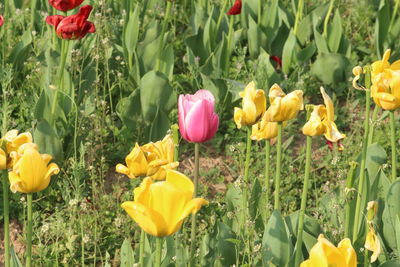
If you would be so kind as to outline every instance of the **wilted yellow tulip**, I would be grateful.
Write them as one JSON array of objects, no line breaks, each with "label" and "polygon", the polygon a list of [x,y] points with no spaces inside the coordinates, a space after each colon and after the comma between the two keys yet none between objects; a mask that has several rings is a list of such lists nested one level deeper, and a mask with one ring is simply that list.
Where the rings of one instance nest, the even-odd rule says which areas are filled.
[{"label": "wilted yellow tulip", "polygon": [[242,103],[242,109],[235,107],[234,114],[234,120],[238,128],[241,128],[242,126],[246,126],[255,124],[259,119],[265,110],[266,108],[266,99],[264,91],[261,89],[256,89],[255,82],[250,82],[243,91],[238,94],[243,98]]},{"label": "wilted yellow tulip", "polygon": [[323,135],[326,131],[326,127],[323,122],[324,118],[326,118],[326,109],[324,105],[316,105],[318,106],[314,106],[314,108],[311,114],[309,119],[304,126],[302,130],[303,134],[309,136],[316,136]]},{"label": "wilted yellow tulip", "polygon": [[343,239],[338,245],[338,247],[336,247],[326,239],[324,237],[321,233],[318,238],[318,242],[314,245],[310,251],[310,255],[309,259],[303,262],[299,267],[329,267],[333,266],[342,267],[357,267],[357,256],[351,244],[351,241],[347,238]]},{"label": "wilted yellow tulip", "polygon": [[276,122],[268,122],[266,119],[266,114],[265,112],[260,121],[252,126],[252,132],[251,139],[261,141],[259,140],[267,139],[265,140],[272,139],[276,137],[277,137],[278,131],[278,123]]},{"label": "wilted yellow tulip", "polygon": [[32,135],[28,132],[18,134],[18,130],[11,130],[7,132],[3,138],[6,142],[6,147],[8,155],[9,154],[14,151],[17,151],[20,146],[26,143],[32,143],[33,141]]},{"label": "wilted yellow tulip", "polygon": [[58,174],[59,170],[57,164],[53,163],[49,163],[53,157],[47,154],[40,154],[33,146],[27,145],[26,146],[22,146],[18,149],[18,153],[22,155],[14,165],[12,170],[9,174],[10,188],[12,192],[31,193],[38,192],[44,190],[49,185],[51,176],[54,174]]},{"label": "wilted yellow tulip", "polygon": [[380,254],[381,253],[381,249],[380,242],[376,234],[372,225],[370,225],[368,235],[367,233],[366,240],[364,246],[367,250],[372,251],[373,253],[371,256],[371,263],[375,262]]},{"label": "wilted yellow tulip", "polygon": [[126,165],[120,164],[116,165],[116,172],[118,172],[126,175],[130,178],[135,178],[139,176],[149,176],[155,179],[160,180],[165,179],[167,169],[174,169],[180,164],[173,161],[174,155],[174,145],[172,135],[168,135],[161,141],[147,144],[141,147],[136,143],[135,147],[125,159]]},{"label": "wilted yellow tulip", "polygon": [[298,112],[303,109],[303,92],[300,90],[296,90],[286,95],[278,84],[274,84],[270,89],[269,93],[269,97],[271,105],[266,112],[266,120],[270,122],[278,122],[287,121],[292,119],[297,116]]},{"label": "wilted yellow tulip", "polygon": [[384,83],[373,84],[371,88],[371,95],[375,103],[382,108],[386,110],[392,110],[396,109],[400,107],[400,72],[391,78],[388,86]]},{"label": "wilted yellow tulip", "polygon": [[191,213],[195,213],[204,205],[209,203],[201,198],[193,198],[194,186],[193,182],[186,176],[176,171],[171,170],[167,170],[166,181],[155,182],[149,177],[145,178],[139,187],[134,189],[134,201],[123,202],[121,206],[129,215],[145,232],[154,236],[161,237],[170,235],[176,232],[181,226],[185,218]]}]

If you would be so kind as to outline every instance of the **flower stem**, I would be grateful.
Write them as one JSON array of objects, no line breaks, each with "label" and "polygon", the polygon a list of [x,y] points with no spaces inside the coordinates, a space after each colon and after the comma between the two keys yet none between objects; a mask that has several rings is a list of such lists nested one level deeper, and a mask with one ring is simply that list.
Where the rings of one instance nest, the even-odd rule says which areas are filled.
[{"label": "flower stem", "polygon": [[10,244],[9,223],[9,197],[8,190],[9,192],[8,184],[7,180],[8,180],[7,174],[7,170],[4,170],[3,173],[3,182],[2,180],[3,186],[3,206],[4,226],[4,250],[5,256],[4,254],[5,262],[5,267],[10,267]]},{"label": "flower stem", "polygon": [[396,135],[395,122],[394,111],[390,111],[389,116],[390,114],[390,119],[391,137],[391,145],[392,169],[392,182],[394,182],[396,180],[397,176],[397,165],[396,146]]},{"label": "flower stem", "polygon": [[163,50],[164,42],[164,37],[166,30],[167,25],[169,21],[170,13],[172,5],[172,1],[171,0],[167,0],[166,15],[165,15],[162,27],[162,33],[161,31],[160,41],[157,54],[156,66],[155,68],[156,70],[160,70],[161,68],[161,58]]},{"label": "flower stem", "polygon": [[27,237],[26,256],[26,267],[30,267],[32,266],[31,262],[32,254],[32,193],[28,193],[27,196]]},{"label": "flower stem", "polygon": [[155,262],[155,267],[160,267],[161,265],[162,248],[163,242],[163,238],[161,237],[157,237],[156,240],[156,252],[155,257],[156,255]]},{"label": "flower stem", "polygon": [[54,93],[51,109],[50,119],[50,123],[51,125],[54,123],[55,117],[54,117],[57,105],[58,99],[58,94],[60,89],[61,91],[61,87],[63,83],[64,68],[65,68],[67,53],[68,55],[68,41],[64,40],[61,40],[62,43],[61,48],[61,52],[60,56],[61,58],[60,67],[58,71],[58,85]]},{"label": "flower stem", "polygon": [[296,247],[295,262],[295,266],[299,266],[301,260],[302,252],[303,234],[304,222],[304,218],[307,201],[308,187],[310,174],[311,156],[312,142],[312,138],[311,136],[307,136],[306,147],[306,157],[305,174],[302,194],[300,211],[299,216]]},{"label": "flower stem", "polygon": [[248,206],[248,201],[249,179],[249,168],[250,164],[251,148],[251,127],[247,127],[246,156],[245,163],[244,178],[243,199],[242,222],[241,227],[242,225],[243,229],[247,219]]},{"label": "flower stem", "polygon": [[374,127],[376,123],[377,119],[378,111],[379,113],[380,107],[376,105],[375,105],[372,117],[372,127],[370,128],[368,140],[368,145],[372,144],[373,140],[374,132]]},{"label": "flower stem", "polygon": [[356,207],[354,220],[353,235],[353,242],[355,242],[357,238],[360,223],[361,201],[362,192],[364,183],[365,175],[366,158],[367,152],[368,143],[369,129],[370,105],[370,96],[371,76],[370,67],[366,67],[365,72],[366,78],[365,76],[366,98],[365,116],[364,125],[364,133],[363,140],[362,155],[359,176],[357,195]]},{"label": "flower stem", "polygon": [[[194,213],[191,218],[191,234],[190,255],[190,266],[195,266],[195,251],[196,231],[196,214]],[[199,165],[199,143],[195,143],[195,159],[194,180],[194,197],[198,196],[197,195],[198,187]]]},{"label": "flower stem", "polygon": [[37,1],[38,0],[31,0],[31,22],[30,27],[31,25],[31,30],[34,30],[35,16],[35,12],[37,9],[36,10],[37,3],[36,5]]},{"label": "flower stem", "polygon": [[347,176],[346,187],[346,189],[349,191],[347,192],[346,193],[345,214],[345,228],[344,237],[349,238],[350,238],[350,225],[351,207],[350,203],[352,198],[353,193],[354,179],[355,171],[358,164],[356,162],[352,161],[351,163],[350,161],[350,169]]},{"label": "flower stem", "polygon": [[174,161],[178,161],[179,155],[179,126],[177,124],[173,124],[171,128],[172,128],[172,133],[174,145]]},{"label": "flower stem", "polygon": [[388,30],[388,32],[390,32],[395,20],[396,16],[399,6],[400,0],[396,0],[395,6],[393,10],[392,16],[390,22]]},{"label": "flower stem", "polygon": [[270,140],[266,140],[265,143],[265,202],[264,206],[266,209],[265,220],[265,224],[267,221],[267,219],[269,215],[269,199],[270,189],[269,191],[270,185]]},{"label": "flower stem", "polygon": [[335,0],[331,0],[330,3],[327,14],[326,15],[324,20],[324,24],[323,35],[326,39],[327,37],[327,33],[328,23],[333,10]]},{"label": "flower stem", "polygon": [[143,229],[141,229],[141,232],[139,244],[139,265],[140,267],[144,267],[144,254],[145,238],[145,233]]},{"label": "flower stem", "polygon": [[280,178],[281,170],[282,148],[282,122],[277,122],[278,126],[277,146],[276,170],[275,177],[275,187],[274,206],[274,210],[280,210],[280,190],[281,176]]},{"label": "flower stem", "polygon": [[298,3],[297,11],[296,12],[295,23],[293,31],[294,35],[297,35],[298,25],[302,18],[304,6],[304,0],[299,0]]}]

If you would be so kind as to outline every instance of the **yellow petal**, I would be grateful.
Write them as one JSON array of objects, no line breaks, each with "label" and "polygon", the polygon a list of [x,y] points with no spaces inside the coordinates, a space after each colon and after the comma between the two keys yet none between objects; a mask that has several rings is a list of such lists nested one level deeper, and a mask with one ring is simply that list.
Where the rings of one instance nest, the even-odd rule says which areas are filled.
[{"label": "yellow petal", "polygon": [[25,189],[24,182],[16,172],[10,171],[8,176],[9,178],[10,186],[10,190],[14,193],[18,192],[25,193],[30,193],[27,191],[23,189]]},{"label": "yellow petal", "polygon": [[325,136],[326,139],[331,142],[337,142],[340,140],[345,138],[346,136],[343,134],[339,132],[335,123],[331,121],[325,121],[324,124],[326,129]]},{"label": "yellow petal", "polygon": [[368,250],[373,252],[373,254],[371,256],[371,263],[375,262],[380,254],[381,250],[380,242],[378,238],[375,233],[374,228],[371,226],[370,226],[368,234],[367,234],[365,243],[364,247]]},{"label": "yellow petal", "polygon": [[244,98],[243,101],[242,105],[244,114],[245,114],[245,125],[251,125],[255,123],[257,119],[257,108],[252,98]]},{"label": "yellow petal", "polygon": [[32,143],[33,141],[32,135],[28,132],[19,134],[20,135],[15,136],[15,131],[14,131],[7,136],[7,133],[6,135],[8,139],[9,140],[7,144],[6,143],[7,153],[9,153],[13,151],[17,151],[20,146],[26,143]]},{"label": "yellow petal", "polygon": [[254,103],[256,107],[256,120],[258,120],[261,115],[265,112],[266,108],[266,100],[265,93],[263,90],[259,89],[257,91],[256,89],[255,95],[253,99]]},{"label": "yellow petal", "polygon": [[161,237],[167,235],[168,230],[161,216],[156,213],[149,208],[139,203],[137,203],[132,201],[128,201],[121,204],[121,207],[125,209],[128,214],[145,232],[151,235]]},{"label": "yellow petal", "polygon": [[0,170],[3,170],[7,168],[7,159],[6,152],[2,149],[0,147]]},{"label": "yellow petal", "polygon": [[307,260],[303,262],[300,264],[300,267],[315,267],[318,265],[314,265],[311,260]]},{"label": "yellow petal", "polygon": [[309,119],[303,127],[302,131],[304,135],[311,136],[318,136],[324,134],[326,130],[326,128],[322,121],[322,119],[326,113],[326,108],[322,105],[317,105],[319,106],[314,106],[314,110],[311,114]]},{"label": "yellow petal", "polygon": [[235,123],[239,129],[243,126],[247,125],[246,124],[245,118],[245,114],[243,110],[239,108],[235,107],[234,112],[234,119]]},{"label": "yellow petal", "polygon": [[20,178],[24,181],[25,189],[28,192],[38,192],[42,187],[46,188],[48,184],[46,177],[47,171],[47,167],[38,151],[32,148],[27,148],[24,152],[23,156],[20,160],[19,169]]},{"label": "yellow petal", "polygon": [[320,91],[323,97],[325,106],[326,108],[327,116],[327,120],[332,121],[334,121],[334,106],[332,101],[328,94],[325,91],[323,87],[320,87]]},{"label": "yellow petal", "polygon": [[148,162],[144,154],[144,153],[137,143],[136,142],[135,146],[132,151],[128,155],[125,160],[130,172],[130,175],[135,177],[138,176],[143,176],[147,174]]},{"label": "yellow petal", "polygon": [[116,168],[116,172],[127,175],[130,178],[136,178],[135,176],[131,175],[129,168],[122,164],[117,164]]},{"label": "yellow petal", "polygon": [[350,267],[356,267],[357,265],[357,256],[355,251],[353,247],[352,246],[350,239],[346,238],[345,238],[338,244],[338,248],[339,250],[342,254],[343,255],[347,265],[345,266]]},{"label": "yellow petal", "polygon": [[148,206],[150,205],[150,197],[151,199],[150,192],[150,187],[153,183],[153,180],[149,177],[145,177],[139,187],[136,187],[133,192],[134,192],[134,198],[135,202]]},{"label": "yellow petal", "polygon": [[286,95],[282,89],[279,85],[275,83],[275,84],[272,85],[269,91],[269,95],[268,95],[271,103],[276,99],[274,98],[281,97],[281,98],[284,97]]},{"label": "yellow petal", "polygon": [[278,124],[275,122],[268,122],[266,119],[266,114],[265,112],[262,118],[258,123],[253,125],[252,128],[252,132],[251,139],[261,141],[259,140],[267,139],[265,140],[271,139],[276,137],[278,133]]}]

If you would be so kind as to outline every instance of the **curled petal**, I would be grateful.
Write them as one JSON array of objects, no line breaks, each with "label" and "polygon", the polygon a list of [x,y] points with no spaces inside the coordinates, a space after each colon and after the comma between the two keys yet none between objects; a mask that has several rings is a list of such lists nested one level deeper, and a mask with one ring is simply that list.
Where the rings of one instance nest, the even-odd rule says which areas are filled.
[{"label": "curled petal", "polygon": [[375,262],[380,254],[381,253],[381,249],[380,242],[376,234],[375,233],[374,229],[371,225],[369,228],[369,231],[366,237],[365,245],[363,246],[368,250],[373,252],[373,254],[371,256],[371,263]]}]

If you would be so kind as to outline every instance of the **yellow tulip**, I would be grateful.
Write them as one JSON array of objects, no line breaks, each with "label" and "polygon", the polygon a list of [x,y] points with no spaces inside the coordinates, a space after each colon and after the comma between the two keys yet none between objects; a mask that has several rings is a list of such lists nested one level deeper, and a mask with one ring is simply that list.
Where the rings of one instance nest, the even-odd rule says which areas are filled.
[{"label": "yellow tulip", "polygon": [[49,163],[53,157],[47,154],[40,154],[34,147],[30,145],[25,145],[27,146],[22,146],[18,149],[18,153],[22,155],[14,165],[12,170],[9,174],[10,188],[12,192],[31,193],[38,192],[44,190],[49,185],[51,176],[54,174],[58,174],[59,170],[57,164],[53,163]]},{"label": "yellow tulip", "polygon": [[0,170],[3,170],[7,168],[7,157],[6,152],[2,149],[0,147]]},{"label": "yellow tulip", "polygon": [[375,262],[380,254],[381,250],[380,242],[376,234],[372,225],[370,225],[368,235],[367,233],[366,240],[364,246],[367,250],[372,251],[373,253],[371,256],[371,263]]},{"label": "yellow tulip", "polygon": [[394,63],[390,64],[389,59],[391,54],[391,50],[387,49],[384,54],[382,60],[377,61],[372,64],[371,67],[371,79],[373,84],[382,84],[386,86],[388,86],[392,77],[393,74],[400,70],[400,60],[395,61]]},{"label": "yellow tulip", "polygon": [[258,141],[266,139],[266,140],[275,138],[277,136],[278,132],[278,126],[277,122],[268,122],[266,119],[266,114],[265,112],[260,121],[252,126],[252,132],[251,139],[254,140],[258,140]]},{"label": "yellow tulip", "polygon": [[234,114],[234,120],[238,128],[255,124],[261,116],[265,111],[266,107],[266,99],[264,91],[261,89],[256,89],[255,82],[250,82],[243,91],[238,94],[243,98],[242,103],[242,109],[235,107]]},{"label": "yellow tulip", "polygon": [[126,175],[130,178],[135,178],[139,176],[149,176],[154,179],[159,180],[165,179],[166,175],[166,170],[178,167],[179,163],[173,161],[174,157],[174,145],[172,135],[167,135],[163,140],[155,143],[150,143],[140,147],[137,143],[125,160],[126,166],[122,164],[118,164],[115,171]]},{"label": "yellow tulip", "polygon": [[18,130],[11,130],[7,132],[3,138],[6,142],[6,147],[8,155],[9,154],[14,151],[17,151],[20,146],[26,143],[32,143],[33,141],[32,135],[28,132],[18,134]]},{"label": "yellow tulip", "polygon": [[266,112],[266,120],[270,122],[278,122],[287,121],[295,118],[300,110],[303,110],[303,92],[300,90],[296,90],[286,95],[278,84],[274,84],[270,89],[269,93],[269,97],[271,105]]},{"label": "yellow tulip", "polygon": [[332,100],[329,96],[325,91],[323,87],[321,87],[320,90],[324,100],[324,106],[322,105],[314,106],[314,109],[310,116],[309,121],[304,125],[303,130],[303,134],[310,136],[316,136],[324,134],[325,138],[330,142],[337,142],[346,137],[345,135],[339,132],[336,125],[334,121],[334,108]]},{"label": "yellow tulip", "polygon": [[321,233],[318,238],[318,242],[314,245],[310,251],[310,255],[309,259],[301,263],[300,267],[329,267],[333,266],[340,267],[357,267],[357,256],[351,244],[351,241],[347,238],[343,239],[338,245],[338,247],[336,247],[326,239],[324,237]]},{"label": "yellow tulip", "polygon": [[391,78],[388,86],[384,83],[373,84],[371,88],[371,95],[375,103],[382,108],[386,110],[392,110],[396,109],[400,107],[400,72]]},{"label": "yellow tulip", "polygon": [[181,226],[184,220],[190,213],[194,214],[204,205],[209,203],[201,198],[193,198],[194,188],[193,182],[186,176],[176,171],[170,170],[166,170],[166,181],[155,182],[149,177],[145,178],[139,187],[134,189],[134,201],[129,201],[122,203],[121,207],[125,209],[129,216],[147,233],[154,236],[161,237],[170,235],[176,232]]}]

